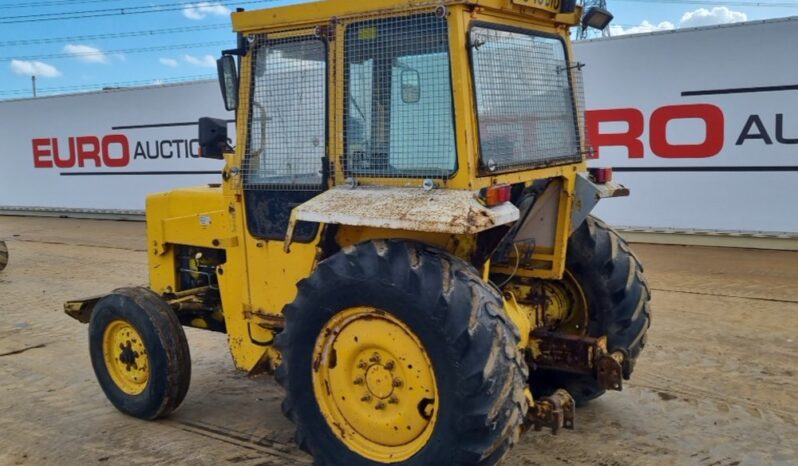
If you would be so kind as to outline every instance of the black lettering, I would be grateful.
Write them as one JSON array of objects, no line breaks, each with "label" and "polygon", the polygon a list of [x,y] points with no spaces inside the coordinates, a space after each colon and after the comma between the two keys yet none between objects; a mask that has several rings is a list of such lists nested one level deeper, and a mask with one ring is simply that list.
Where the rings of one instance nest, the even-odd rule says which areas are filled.
[{"label": "black lettering", "polygon": [[781,144],[798,144],[798,138],[785,138],[783,132],[783,114],[776,114],[776,141]]},{"label": "black lettering", "polygon": [[183,155],[181,151],[183,140],[171,140],[172,144],[177,147],[177,154],[176,154],[178,159],[182,158],[182,154]]},{"label": "black lettering", "polygon": [[154,155],[150,150],[150,143],[148,140],[146,143],[146,147],[147,157],[152,160],[157,159],[159,156],[159,152],[157,143],[155,144],[154,144],[156,151]]},{"label": "black lettering", "polygon": [[189,148],[188,152],[192,158],[199,158],[199,140],[197,139],[191,139],[188,143]]},{"label": "black lettering", "polygon": [[145,152],[141,142],[137,142],[136,147],[134,153],[134,160],[138,158],[146,158]]},{"label": "black lettering", "polygon": [[[764,141],[766,145],[771,145],[773,144],[772,140],[763,124],[759,115],[754,114],[749,117],[736,143],[737,146],[744,144],[745,141],[750,139],[755,140],[760,139]],[[756,125],[757,133],[751,133],[752,127]]]},{"label": "black lettering", "polygon": [[159,144],[161,156],[164,159],[171,159],[174,154],[171,151],[167,154],[164,148],[164,146],[168,144],[171,147],[172,144],[171,141],[160,141],[160,144]]}]

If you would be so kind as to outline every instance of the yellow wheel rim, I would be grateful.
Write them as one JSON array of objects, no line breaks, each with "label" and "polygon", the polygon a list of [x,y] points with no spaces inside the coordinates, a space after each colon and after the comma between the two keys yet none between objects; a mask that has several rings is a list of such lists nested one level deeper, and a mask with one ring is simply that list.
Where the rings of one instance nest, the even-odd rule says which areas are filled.
[{"label": "yellow wheel rim", "polygon": [[142,338],[138,331],[129,322],[121,320],[115,320],[106,327],[103,338],[103,351],[105,363],[110,376],[119,389],[129,395],[138,395],[144,392],[149,380],[150,370],[148,355]]},{"label": "yellow wheel rim", "polygon": [[431,438],[437,420],[438,396],[434,370],[425,349],[413,332],[401,321],[387,312],[367,307],[356,307],[339,312],[324,326],[315,344],[312,376],[315,395],[321,410],[332,431],[349,449],[370,460],[383,463],[393,463],[407,460],[421,450]]}]

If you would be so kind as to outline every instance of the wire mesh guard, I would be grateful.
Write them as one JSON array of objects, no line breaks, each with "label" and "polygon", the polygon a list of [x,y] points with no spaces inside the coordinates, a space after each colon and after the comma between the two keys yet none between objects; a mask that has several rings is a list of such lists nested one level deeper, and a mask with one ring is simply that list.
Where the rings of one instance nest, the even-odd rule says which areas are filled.
[{"label": "wire mesh guard", "polygon": [[394,18],[370,19],[348,25],[345,36],[345,125],[344,135],[345,153],[344,172],[347,177],[446,178],[456,170],[456,153],[447,25],[446,19],[433,14],[418,14]]},{"label": "wire mesh guard", "polygon": [[485,27],[472,27],[470,38],[481,152],[482,169],[492,172],[521,167],[538,167],[580,161],[582,157],[582,145],[580,139],[580,129],[583,125],[583,96],[581,76],[581,65],[569,63],[566,58],[565,43],[557,38],[533,35],[527,32],[502,30]]},{"label": "wire mesh guard", "polygon": [[307,36],[270,40],[264,36],[258,36],[252,45],[253,61],[252,72],[251,106],[248,130],[247,152],[244,164],[244,179],[246,189],[316,190],[322,187],[322,171],[326,148],[327,53],[325,43],[313,36]]},{"label": "wire mesh guard", "polygon": [[[356,20],[346,25],[343,37],[344,63],[335,65],[335,74],[344,76],[343,169],[344,177],[447,178],[457,170],[457,160],[447,19],[432,12],[387,18],[378,17]],[[482,168],[490,172],[576,162],[582,159],[581,128],[584,128],[581,65],[568,63],[564,41],[557,38],[478,25],[471,28],[470,39]],[[256,36],[252,44],[253,66],[241,73],[251,73],[251,100],[244,177],[246,189],[315,190],[322,189],[328,127],[327,118],[328,45],[313,32],[292,31],[279,34]]]}]

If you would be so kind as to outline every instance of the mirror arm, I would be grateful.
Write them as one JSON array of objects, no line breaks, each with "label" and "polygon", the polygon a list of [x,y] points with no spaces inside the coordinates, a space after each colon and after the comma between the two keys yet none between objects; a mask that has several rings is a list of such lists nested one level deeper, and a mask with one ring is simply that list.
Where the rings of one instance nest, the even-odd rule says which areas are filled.
[{"label": "mirror arm", "polygon": [[248,50],[246,49],[234,48],[236,49],[227,49],[222,51],[222,56],[226,55],[243,57],[247,54]]},{"label": "mirror arm", "polygon": [[249,41],[242,33],[238,33],[237,40],[237,47],[233,49],[227,49],[222,51],[222,55],[230,55],[235,56],[242,57],[246,56],[249,51]]}]

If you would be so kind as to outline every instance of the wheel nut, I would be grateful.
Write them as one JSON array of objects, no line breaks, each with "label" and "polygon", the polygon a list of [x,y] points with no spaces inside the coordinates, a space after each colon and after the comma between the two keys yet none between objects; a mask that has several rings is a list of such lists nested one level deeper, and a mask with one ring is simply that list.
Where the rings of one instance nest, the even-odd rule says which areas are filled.
[{"label": "wheel nut", "polygon": [[383,410],[386,408],[386,404],[384,402],[380,401],[375,405],[375,409],[378,410]]},{"label": "wheel nut", "polygon": [[353,384],[358,385],[362,385],[364,382],[364,378],[362,377],[358,377],[354,379]]},{"label": "wheel nut", "polygon": [[397,397],[395,396],[391,396],[388,401],[389,404],[398,404],[399,401]]},{"label": "wheel nut", "polygon": [[379,354],[375,352],[369,360],[370,362],[375,363],[380,363],[381,359],[380,355]]},{"label": "wheel nut", "polygon": [[366,362],[364,361],[360,361],[357,366],[358,368],[362,369],[366,369],[368,366]]},{"label": "wheel nut", "polygon": [[398,388],[402,386],[403,384],[402,380],[398,378],[395,378],[393,381],[393,387]]},{"label": "wheel nut", "polygon": [[394,361],[389,361],[385,364],[384,368],[390,371],[394,369],[395,365]]},{"label": "wheel nut", "polygon": [[367,394],[360,398],[362,402],[367,402],[371,401],[372,397],[368,394]]}]

